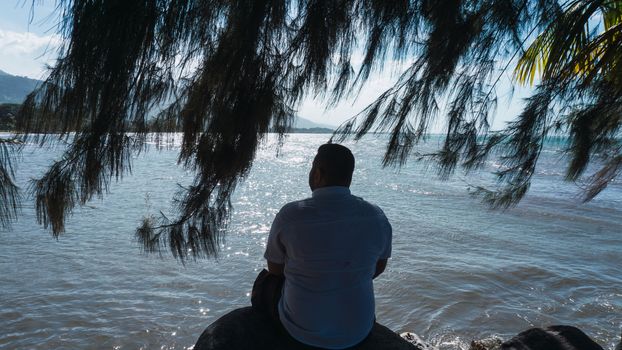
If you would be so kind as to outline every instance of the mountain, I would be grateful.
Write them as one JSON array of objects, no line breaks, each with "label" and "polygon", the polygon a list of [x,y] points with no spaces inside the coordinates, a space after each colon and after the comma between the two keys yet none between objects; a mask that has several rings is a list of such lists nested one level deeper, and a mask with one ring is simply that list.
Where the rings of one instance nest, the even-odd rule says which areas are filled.
[{"label": "mountain", "polygon": [[[15,76],[0,70],[0,104],[21,104],[29,93],[32,92],[41,81],[24,77]],[[297,116],[293,123],[291,132],[327,133],[333,132],[336,128],[336,126],[328,124],[314,122],[305,118]]]},{"label": "mountain", "polygon": [[330,134],[333,133],[336,127],[332,125],[317,123],[307,119],[297,116],[296,116],[289,132],[294,133],[309,133],[322,134],[326,133]]},{"label": "mountain", "polygon": [[297,116],[299,117],[296,117],[292,126],[295,129],[303,129],[322,128],[334,130],[337,126],[327,124],[317,123],[307,119]]},{"label": "mountain", "polygon": [[28,94],[33,91],[40,82],[39,80],[32,79],[25,77],[15,76],[0,70],[0,104],[7,103],[22,103]]}]

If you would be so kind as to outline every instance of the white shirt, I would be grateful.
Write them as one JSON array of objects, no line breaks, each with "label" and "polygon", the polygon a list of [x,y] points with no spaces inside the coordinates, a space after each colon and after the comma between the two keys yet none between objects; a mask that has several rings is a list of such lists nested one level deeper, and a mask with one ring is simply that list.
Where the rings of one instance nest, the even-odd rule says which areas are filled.
[{"label": "white shirt", "polygon": [[391,226],[380,208],[352,195],[347,187],[334,187],[317,188],[310,198],[286,204],[277,215],[272,225],[264,257],[269,261],[284,265],[285,282],[278,307],[280,320],[291,336],[304,344],[331,349],[341,349],[355,345],[364,339],[372,329],[375,317],[375,307],[372,281],[378,259],[390,258],[392,233]]}]

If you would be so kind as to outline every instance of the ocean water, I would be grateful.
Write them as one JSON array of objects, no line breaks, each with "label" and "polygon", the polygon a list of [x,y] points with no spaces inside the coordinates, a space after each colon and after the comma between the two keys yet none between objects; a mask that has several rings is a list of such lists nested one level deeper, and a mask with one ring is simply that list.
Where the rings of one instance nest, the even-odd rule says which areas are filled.
[{"label": "ocean water", "polygon": [[[563,182],[563,160],[555,143],[546,147],[530,193],[517,207],[506,211],[492,211],[467,193],[470,186],[491,183],[490,173],[485,171],[465,175],[459,172],[447,181],[439,180],[433,169],[411,161],[399,170],[381,167],[384,140],[369,138],[357,143],[348,143],[358,160],[352,187],[353,193],[381,206],[394,227],[393,254],[386,272],[375,281],[377,321],[398,332],[413,331],[437,349],[467,349],[471,340],[493,338],[506,339],[530,327],[565,323],[582,329],[606,349],[614,349],[622,327],[622,182],[614,180],[606,191],[587,205],[580,202],[580,184]],[[11,230],[0,231],[0,349],[190,349],[208,324],[232,309],[249,305],[253,280],[265,263],[262,256],[271,221],[284,203],[311,195],[307,186],[307,173],[316,149],[329,135],[290,134],[277,157],[275,140],[268,137],[249,175],[236,192],[231,226],[218,259],[190,261],[185,267],[168,255],[144,255],[134,239],[134,231],[144,214],[172,213],[171,199],[179,186],[190,183],[193,174],[176,165],[178,150],[175,146],[160,151],[152,150],[134,158],[133,173],[110,185],[110,193],[77,209],[67,222],[67,232],[56,240],[36,223],[32,199],[25,199],[21,217]],[[26,145],[18,165],[18,182],[23,188],[61,153],[61,149]],[[436,147],[434,139],[419,148],[423,152]],[[491,160],[488,171],[500,166]]]}]

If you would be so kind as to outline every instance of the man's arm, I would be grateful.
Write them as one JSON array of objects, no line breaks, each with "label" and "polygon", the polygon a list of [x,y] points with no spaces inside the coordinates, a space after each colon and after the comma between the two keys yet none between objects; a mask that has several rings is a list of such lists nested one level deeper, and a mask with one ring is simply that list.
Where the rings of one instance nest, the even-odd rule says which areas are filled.
[{"label": "man's arm", "polygon": [[373,277],[374,279],[384,272],[385,268],[386,268],[388,259],[379,259],[376,264],[376,269]]},{"label": "man's arm", "polygon": [[264,256],[267,262],[268,268],[268,272],[274,275],[280,276],[283,275],[284,265],[286,257],[285,248],[280,239],[280,235],[282,232],[282,221],[279,212],[276,216],[271,227],[267,242],[266,249]]},{"label": "man's arm", "polygon": [[267,262],[268,268],[268,272],[275,275],[279,276],[283,275],[284,267],[285,265],[272,262],[268,260]]},{"label": "man's arm", "polygon": [[381,219],[384,233],[382,232],[385,236],[384,248],[380,255],[378,260],[376,264],[376,269],[373,277],[374,279],[384,272],[386,268],[388,259],[391,255],[392,247],[392,228],[388,220],[382,211],[379,209],[382,214]]}]

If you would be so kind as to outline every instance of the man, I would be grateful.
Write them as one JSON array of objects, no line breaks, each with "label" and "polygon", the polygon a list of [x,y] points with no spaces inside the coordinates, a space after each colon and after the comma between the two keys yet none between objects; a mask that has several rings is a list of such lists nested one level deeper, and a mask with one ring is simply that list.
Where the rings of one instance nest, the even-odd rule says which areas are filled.
[{"label": "man", "polygon": [[301,343],[311,346],[332,349],[341,349],[353,346],[364,340],[371,330],[375,320],[374,311],[375,306],[372,280],[383,272],[390,256],[392,233],[390,224],[380,208],[350,194],[350,187],[355,160],[350,150],[339,144],[324,144],[319,148],[309,175],[309,186],[313,192],[310,198],[286,204],[277,215],[271,228],[265,254],[269,273],[273,275],[283,275],[285,279],[278,305],[278,319],[288,334]]}]

